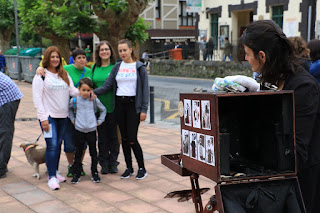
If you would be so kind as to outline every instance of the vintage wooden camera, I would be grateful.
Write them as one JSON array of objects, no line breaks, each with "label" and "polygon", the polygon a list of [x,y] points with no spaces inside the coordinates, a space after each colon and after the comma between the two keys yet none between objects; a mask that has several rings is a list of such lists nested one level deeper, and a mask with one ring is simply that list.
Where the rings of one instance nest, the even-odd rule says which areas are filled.
[{"label": "vintage wooden camera", "polygon": [[305,212],[305,209],[296,175],[297,170],[296,166],[294,98],[293,91],[263,91],[251,93],[200,93],[180,94],[181,126],[181,151],[179,158],[172,155],[162,156],[162,163],[179,174],[187,176],[191,173],[202,175],[216,182],[216,196],[211,199],[205,209],[195,207],[197,212],[211,212],[216,211],[228,213],[257,212],[261,213],[266,212]]}]

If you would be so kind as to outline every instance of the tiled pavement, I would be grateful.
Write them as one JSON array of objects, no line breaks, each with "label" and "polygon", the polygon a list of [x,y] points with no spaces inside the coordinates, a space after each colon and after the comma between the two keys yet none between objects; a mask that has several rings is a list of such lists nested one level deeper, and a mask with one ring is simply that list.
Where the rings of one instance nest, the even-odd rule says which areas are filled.
[{"label": "tiled pavement", "polygon": [[[56,191],[50,191],[47,185],[47,177],[44,163],[40,167],[41,180],[32,177],[33,169],[26,159],[23,150],[19,147],[21,143],[32,142],[39,136],[40,130],[32,100],[31,84],[22,82],[15,81],[25,96],[20,104],[16,119],[14,137],[10,162],[9,161],[7,178],[0,179],[0,213],[5,212],[94,212],[120,213],[124,212],[131,213],[162,213],[167,212],[184,213],[195,212],[194,205],[191,199],[186,202],[177,203],[177,198],[163,198],[168,193],[176,190],[191,189],[189,178],[180,176],[161,164],[160,155],[165,154],[180,153],[180,134],[179,127],[170,125],[160,124],[150,124],[143,122],[140,126],[138,138],[143,150],[148,177],[143,180],[135,180],[134,177],[124,180],[120,179],[120,174],[125,170],[125,165],[122,151],[119,156],[120,165],[118,174],[113,174],[101,175],[102,182],[97,184],[92,182],[89,175],[84,176],[78,184],[70,184],[70,178],[68,178],[66,183],[61,183],[61,189]],[[215,182],[200,176],[200,187],[208,187],[212,189],[201,197],[205,205],[214,191]],[[67,171],[67,162],[63,152],[60,161],[60,170],[64,176]],[[84,169],[90,175],[90,157],[87,151],[84,161]],[[42,137],[39,142],[41,147],[46,145]]]}]

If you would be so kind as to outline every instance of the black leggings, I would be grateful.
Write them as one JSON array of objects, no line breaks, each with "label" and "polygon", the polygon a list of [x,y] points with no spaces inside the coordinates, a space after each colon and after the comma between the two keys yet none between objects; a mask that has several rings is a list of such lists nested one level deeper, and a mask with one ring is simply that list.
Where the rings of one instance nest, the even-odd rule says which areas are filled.
[{"label": "black leggings", "polygon": [[121,134],[122,140],[122,147],[124,155],[127,168],[133,168],[132,165],[131,149],[132,149],[137,161],[139,168],[145,168],[144,165],[143,153],[140,145],[137,139],[137,135],[138,129],[140,122],[140,113],[136,113],[135,104],[135,97],[116,97],[116,105],[115,109],[117,122],[119,126]]}]

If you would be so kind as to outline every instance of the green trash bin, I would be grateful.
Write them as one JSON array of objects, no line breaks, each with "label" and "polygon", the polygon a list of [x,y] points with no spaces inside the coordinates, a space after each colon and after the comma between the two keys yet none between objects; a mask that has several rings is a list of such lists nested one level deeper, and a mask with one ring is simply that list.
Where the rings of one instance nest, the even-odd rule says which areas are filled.
[{"label": "green trash bin", "polygon": [[19,56],[21,64],[22,72],[23,79],[27,82],[32,82],[33,78],[36,73],[36,70],[41,60],[41,48],[29,48],[25,49],[19,53]]},{"label": "green trash bin", "polygon": [[[4,54],[6,62],[7,68],[8,73],[11,78],[17,80],[19,78],[18,63],[17,48],[13,48],[8,50],[7,49]],[[22,74],[21,68],[20,66],[20,71]],[[23,75],[21,75],[22,80],[23,79]],[[24,50],[20,48],[20,51]]]}]

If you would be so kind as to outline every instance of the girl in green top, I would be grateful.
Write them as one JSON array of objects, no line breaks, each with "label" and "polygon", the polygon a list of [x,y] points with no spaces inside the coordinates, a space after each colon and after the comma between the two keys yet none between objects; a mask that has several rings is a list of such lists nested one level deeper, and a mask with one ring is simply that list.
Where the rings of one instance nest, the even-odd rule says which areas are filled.
[{"label": "girl in green top", "polygon": [[[110,91],[98,97],[101,102],[107,109],[107,114],[105,120],[98,128],[98,142],[99,154],[98,159],[101,166],[101,174],[115,173],[119,172],[118,171],[117,167],[119,163],[117,160],[119,154],[119,150],[120,146],[118,142],[117,135],[117,129],[116,124],[115,115],[113,111],[113,92],[111,89]],[[102,41],[96,46],[95,56],[95,63],[92,68],[94,88],[98,88],[105,82],[109,75],[112,69],[116,62],[115,53],[111,45],[108,41]]]}]

